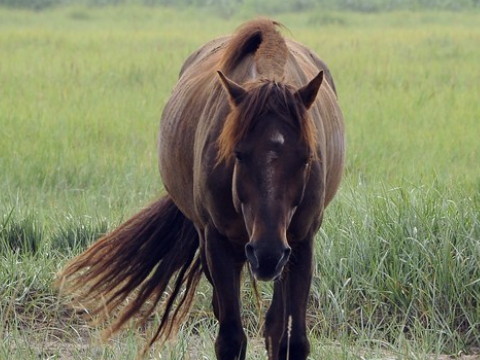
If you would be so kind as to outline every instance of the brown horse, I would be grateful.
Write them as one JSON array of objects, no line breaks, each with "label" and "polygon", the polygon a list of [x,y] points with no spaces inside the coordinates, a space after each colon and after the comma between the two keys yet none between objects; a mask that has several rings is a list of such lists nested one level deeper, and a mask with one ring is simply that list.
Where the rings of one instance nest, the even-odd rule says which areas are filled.
[{"label": "brown horse", "polygon": [[217,359],[244,359],[247,341],[240,317],[240,282],[245,261],[256,279],[274,281],[273,299],[266,316],[264,333],[269,359],[305,359],[310,351],[306,332],[306,307],[312,275],[313,241],[322,221],[324,209],[332,199],[340,182],[344,158],[344,132],[342,115],[337,103],[334,84],[327,66],[302,44],[282,38],[274,21],[262,19],[246,23],[233,35],[211,41],[190,56],[182,67],[179,81],[163,112],[159,140],[159,168],[168,194],[99,240],[69,264],[60,275],[60,285],[88,309],[89,313],[102,319],[115,317],[108,334],[120,329],[130,318],[140,315],[139,323],[144,323],[159,303],[163,304],[161,322],[151,341],[168,338],[188,312],[200,276],[204,273],[213,287],[212,304],[220,326],[215,346]]}]

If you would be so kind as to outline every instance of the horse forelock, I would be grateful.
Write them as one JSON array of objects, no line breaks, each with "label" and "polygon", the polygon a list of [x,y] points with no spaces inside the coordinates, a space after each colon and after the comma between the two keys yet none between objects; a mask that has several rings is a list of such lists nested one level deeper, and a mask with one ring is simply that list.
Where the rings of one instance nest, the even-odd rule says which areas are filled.
[{"label": "horse forelock", "polygon": [[267,113],[276,116],[278,120],[289,123],[296,131],[309,150],[314,156],[316,145],[316,133],[314,125],[306,109],[297,97],[295,90],[291,85],[268,80],[259,80],[252,83],[246,84],[247,95],[238,106],[232,108],[226,119],[218,140],[218,162],[228,162],[232,160],[236,145],[247,137],[250,132],[254,127]]},{"label": "horse forelock", "polygon": [[230,39],[219,61],[219,66],[223,73],[235,81],[242,83],[248,79],[254,79],[243,85],[248,94],[238,106],[233,106],[225,121],[218,140],[218,162],[229,161],[233,158],[234,149],[239,142],[244,139],[262,116],[269,112],[273,114],[294,126],[312,154],[316,154],[316,129],[305,108],[299,99],[296,99],[296,90],[290,85],[285,83],[285,73],[289,51],[285,40],[278,30],[282,25],[270,19],[258,19],[249,22],[240,27]]}]

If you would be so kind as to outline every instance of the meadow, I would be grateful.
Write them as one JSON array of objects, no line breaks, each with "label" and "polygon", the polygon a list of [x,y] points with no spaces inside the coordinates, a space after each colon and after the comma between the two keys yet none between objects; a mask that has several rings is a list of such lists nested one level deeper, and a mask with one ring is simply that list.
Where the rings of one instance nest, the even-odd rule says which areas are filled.
[{"label": "meadow", "polygon": [[[327,212],[316,245],[316,264],[309,314],[313,359],[436,359],[442,354],[478,358],[480,343],[480,13],[435,11],[370,13],[313,10],[302,13],[284,13],[275,17],[287,27],[285,34],[312,48],[330,66],[346,121],[348,150],[345,174],[341,189]],[[205,10],[121,5],[114,7],[65,6],[41,12],[0,9],[0,338],[0,359],[132,359],[143,346],[144,331],[128,330],[103,345],[98,340],[98,330],[65,306],[52,284],[55,274],[67,260],[163,192],[156,165],[156,136],[161,112],[187,55],[208,40],[231,32],[240,24],[256,14],[243,10],[227,18]],[[151,359],[214,359],[213,341],[217,329],[209,302],[210,288],[202,283],[190,318],[180,332],[176,343],[151,351]],[[252,339],[247,359],[266,359],[260,338],[262,317],[272,292],[269,284],[261,284],[260,309],[255,302],[247,276],[244,292],[245,328]]]}]

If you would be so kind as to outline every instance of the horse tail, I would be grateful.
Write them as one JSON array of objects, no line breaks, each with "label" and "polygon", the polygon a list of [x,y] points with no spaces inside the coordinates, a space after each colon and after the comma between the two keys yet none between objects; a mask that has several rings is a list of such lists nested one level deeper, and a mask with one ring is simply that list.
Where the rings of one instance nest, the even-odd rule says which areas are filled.
[{"label": "horse tail", "polygon": [[57,284],[61,291],[71,295],[73,304],[81,304],[92,317],[101,322],[110,322],[103,335],[107,338],[120,329],[132,318],[136,318],[138,326],[143,326],[162,300],[163,308],[159,326],[150,341],[149,346],[157,339],[166,340],[177,330],[180,323],[187,315],[192,303],[197,285],[202,274],[201,260],[197,250],[199,246],[199,238],[193,223],[184,216],[169,196],[164,196],[136,214],[112,232],[99,239],[84,252],[72,260],[58,275]]},{"label": "horse tail", "polygon": [[280,81],[283,79],[285,66],[288,56],[288,49],[284,38],[277,29],[283,26],[279,23],[265,18],[259,18],[246,23],[237,30],[230,40],[219,65],[223,72],[231,78],[239,63],[248,55],[254,55],[257,71],[261,77],[272,80]]}]

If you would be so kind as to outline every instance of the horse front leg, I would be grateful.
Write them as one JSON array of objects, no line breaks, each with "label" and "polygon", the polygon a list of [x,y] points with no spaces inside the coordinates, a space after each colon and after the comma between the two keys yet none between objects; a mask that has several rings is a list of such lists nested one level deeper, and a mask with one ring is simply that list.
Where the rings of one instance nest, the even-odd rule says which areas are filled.
[{"label": "horse front leg", "polygon": [[265,328],[265,339],[269,356],[269,360],[305,360],[310,352],[310,345],[307,337],[306,316],[306,312],[308,299],[312,277],[312,267],[313,238],[297,243],[292,247],[292,251],[289,262],[281,279],[275,283],[274,292],[272,303],[267,313]]},{"label": "horse front leg", "polygon": [[220,234],[213,226],[208,226],[205,232],[205,255],[209,274],[213,287],[213,300],[215,316],[219,322],[219,330],[215,345],[216,355],[218,360],[244,360],[246,351],[247,339],[243,330],[240,313],[240,281],[241,273],[245,260],[243,249],[240,251],[233,246],[226,237]]}]

